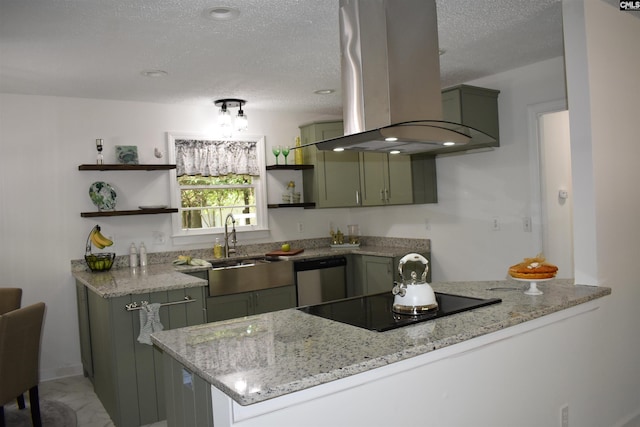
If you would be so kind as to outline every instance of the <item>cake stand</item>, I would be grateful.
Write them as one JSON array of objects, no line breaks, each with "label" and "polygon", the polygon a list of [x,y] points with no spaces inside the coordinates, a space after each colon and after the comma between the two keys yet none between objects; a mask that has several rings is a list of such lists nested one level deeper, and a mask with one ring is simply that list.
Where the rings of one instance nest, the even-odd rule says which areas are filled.
[{"label": "cake stand", "polygon": [[542,279],[524,279],[512,277],[514,280],[518,281],[527,282],[530,284],[529,289],[525,290],[524,294],[531,295],[542,295],[543,293],[542,291],[537,288],[537,283],[540,282],[545,282],[551,280],[552,280],[552,278]]}]

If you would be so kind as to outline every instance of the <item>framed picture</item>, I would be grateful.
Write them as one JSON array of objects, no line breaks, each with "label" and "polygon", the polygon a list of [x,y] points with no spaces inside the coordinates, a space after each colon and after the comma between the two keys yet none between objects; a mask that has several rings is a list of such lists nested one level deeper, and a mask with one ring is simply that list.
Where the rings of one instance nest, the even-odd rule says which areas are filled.
[{"label": "framed picture", "polygon": [[116,158],[118,163],[125,164],[137,164],[139,163],[138,159],[137,146],[133,146],[115,145],[116,154]]}]

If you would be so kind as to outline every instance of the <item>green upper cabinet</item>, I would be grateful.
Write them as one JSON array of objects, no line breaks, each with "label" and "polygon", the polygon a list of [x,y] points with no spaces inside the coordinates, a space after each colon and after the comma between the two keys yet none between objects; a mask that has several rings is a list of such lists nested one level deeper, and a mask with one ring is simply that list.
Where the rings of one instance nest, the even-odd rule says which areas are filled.
[{"label": "green upper cabinet", "polygon": [[[321,151],[314,146],[308,146],[303,148],[305,163],[314,165],[314,169],[303,170],[304,200],[316,202],[316,207],[322,208],[437,203],[436,155],[469,150],[465,146],[445,147],[426,153],[407,156],[382,153],[345,151],[341,152]],[[499,147],[498,90],[489,89],[466,85],[459,85],[442,91],[443,120],[463,124],[479,130],[495,138],[497,142],[489,144],[476,144],[472,148]],[[343,121],[328,121],[308,124],[300,127],[301,138],[303,145],[337,137],[343,135]]]},{"label": "green upper cabinet", "polygon": [[[360,190],[360,179],[358,159],[358,153],[348,151],[338,152],[318,150],[314,145],[303,148],[305,163],[314,165],[314,170],[303,170],[303,182],[304,200],[314,201],[319,208],[334,207],[350,207],[358,205]],[[301,139],[303,145],[344,135],[342,121],[332,121],[314,123],[300,127]]]},{"label": "green upper cabinet", "polygon": [[[382,153],[361,153],[350,151],[336,152],[319,150],[313,146],[304,147],[305,163],[313,164],[315,169],[303,171],[304,189],[304,199],[315,201],[318,208],[340,207],[373,206],[397,204],[409,204],[413,202],[412,188],[411,157],[399,155],[389,155]],[[300,127],[302,143],[307,144],[344,135],[341,121],[314,123]]]},{"label": "green upper cabinet", "polygon": [[409,204],[413,203],[411,164],[411,157],[402,155],[392,155],[384,153],[361,152],[360,157],[360,180],[363,184],[361,195],[361,205],[366,206]]},{"label": "green upper cabinet", "polygon": [[[474,148],[491,147],[498,147],[499,145],[498,90],[489,89],[466,85],[453,86],[442,91],[443,120],[463,124],[477,129],[493,137],[497,141],[491,144],[475,145]],[[463,145],[459,147],[449,147],[437,150],[437,154],[459,151],[463,151],[466,149]]]}]

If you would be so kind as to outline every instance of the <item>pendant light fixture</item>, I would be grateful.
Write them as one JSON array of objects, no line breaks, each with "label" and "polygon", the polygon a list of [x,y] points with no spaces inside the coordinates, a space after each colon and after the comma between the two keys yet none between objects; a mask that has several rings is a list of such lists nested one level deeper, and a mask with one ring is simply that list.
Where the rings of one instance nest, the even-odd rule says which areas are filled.
[{"label": "pendant light fixture", "polygon": [[[224,137],[231,137],[234,130],[240,132],[247,130],[248,126],[248,119],[242,108],[246,101],[239,99],[226,98],[214,101],[214,104],[220,108],[218,116],[218,125]],[[234,122],[232,124],[232,118],[228,108],[240,108]]]}]

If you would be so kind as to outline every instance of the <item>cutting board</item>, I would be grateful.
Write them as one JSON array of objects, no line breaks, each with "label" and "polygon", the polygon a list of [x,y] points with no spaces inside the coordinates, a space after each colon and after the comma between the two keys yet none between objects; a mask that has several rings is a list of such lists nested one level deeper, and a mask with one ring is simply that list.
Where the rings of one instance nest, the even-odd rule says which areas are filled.
[{"label": "cutting board", "polygon": [[269,257],[271,256],[275,257],[276,256],[291,256],[296,255],[303,252],[305,250],[301,248],[297,249],[291,248],[290,250],[286,252],[281,250],[278,250],[272,251],[264,255]]}]

